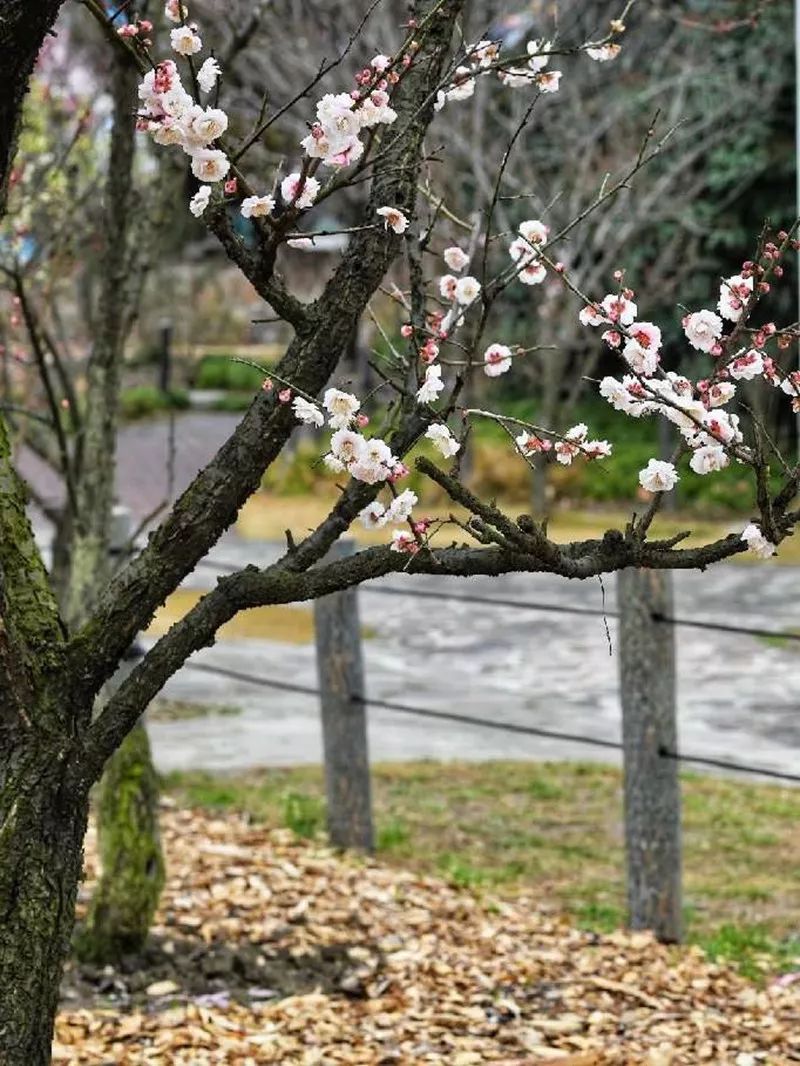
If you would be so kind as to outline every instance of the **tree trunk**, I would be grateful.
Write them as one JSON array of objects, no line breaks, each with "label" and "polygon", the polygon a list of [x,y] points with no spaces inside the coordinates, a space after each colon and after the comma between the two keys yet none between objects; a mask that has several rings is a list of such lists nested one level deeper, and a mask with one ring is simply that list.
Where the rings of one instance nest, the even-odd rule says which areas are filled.
[{"label": "tree trunk", "polygon": [[68,950],[74,919],[76,891],[82,868],[82,845],[87,822],[88,794],[67,792],[63,783],[64,765],[57,749],[22,758],[13,773],[0,777],[0,1006],[0,1063],[4,1066],[46,1066],[51,1060],[51,1043],[63,962]]},{"label": "tree trunk", "polygon": [[160,844],[157,809],[158,801],[158,781],[151,759],[149,743],[144,725],[139,723],[108,762],[100,786],[97,808],[101,877],[92,898],[85,928],[78,940],[77,949],[82,958],[104,963],[115,961],[125,954],[140,950],[146,940],[164,883],[164,866]]}]

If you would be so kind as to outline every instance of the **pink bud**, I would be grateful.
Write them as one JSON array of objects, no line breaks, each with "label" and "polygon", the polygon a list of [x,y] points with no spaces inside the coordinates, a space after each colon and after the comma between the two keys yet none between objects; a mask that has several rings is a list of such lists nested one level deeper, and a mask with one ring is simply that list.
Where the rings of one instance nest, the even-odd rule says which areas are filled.
[{"label": "pink bud", "polygon": [[356,417],[356,423],[359,428],[363,428],[369,424],[370,419],[366,414],[360,413]]},{"label": "pink bud", "polygon": [[414,331],[412,325],[407,323],[402,325],[401,330],[401,335],[405,338],[410,338],[413,334]]},{"label": "pink bud", "polygon": [[768,282],[760,281],[757,286],[759,292],[766,295],[770,290],[770,286]]},{"label": "pink bud", "polygon": [[279,391],[278,396],[279,401],[284,404],[289,402],[292,398],[292,392],[290,388],[284,388],[283,390]]},{"label": "pink bud", "polygon": [[773,273],[776,278],[781,278],[784,272],[782,267],[779,265],[775,265]]},{"label": "pink bud", "polygon": [[563,273],[565,269],[564,262],[559,261],[554,264],[554,269],[556,273]]}]

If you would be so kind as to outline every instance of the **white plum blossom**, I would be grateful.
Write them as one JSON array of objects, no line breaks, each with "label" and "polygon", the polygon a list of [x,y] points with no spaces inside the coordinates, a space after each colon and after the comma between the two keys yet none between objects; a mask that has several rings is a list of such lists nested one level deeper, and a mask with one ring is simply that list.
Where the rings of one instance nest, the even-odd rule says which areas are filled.
[{"label": "white plum blossom", "polygon": [[539,220],[527,220],[520,224],[518,233],[529,244],[536,246],[540,246],[546,243],[549,232],[549,227]]},{"label": "white plum blossom", "polygon": [[629,328],[628,337],[623,352],[623,356],[635,372],[643,376],[652,376],[657,368],[659,360],[658,352],[661,342],[661,330],[651,322],[633,322]]},{"label": "white plum blossom", "polygon": [[600,307],[609,322],[623,326],[629,326],[635,321],[638,311],[637,304],[624,295],[607,294],[601,302]]},{"label": "white plum blossom", "polygon": [[579,423],[569,429],[565,434],[563,439],[556,441],[554,448],[557,461],[563,465],[570,465],[575,457],[580,453],[588,435],[588,426],[584,423]]},{"label": "white plum blossom", "polygon": [[582,308],[579,314],[579,321],[585,326],[590,326],[595,327],[609,322],[600,312],[596,306],[589,304]]},{"label": "white plum blossom", "polygon": [[528,285],[535,285],[540,284],[545,280],[546,274],[546,269],[544,265],[541,261],[537,260],[522,267],[517,275],[517,279],[522,283]]},{"label": "white plum blossom", "polygon": [[724,448],[720,445],[706,445],[694,451],[689,463],[690,467],[695,473],[703,475],[721,470],[729,465],[729,458]]},{"label": "white plum blossom", "polygon": [[303,185],[301,193],[300,191],[301,173],[295,172],[288,175],[281,183],[281,194],[284,202],[288,204],[293,202],[298,208],[305,209],[311,207],[319,193],[320,185],[319,181],[312,176],[306,176]]},{"label": "white plum blossom", "polygon": [[348,429],[340,429],[331,436],[331,453],[339,462],[345,466],[361,461],[365,454],[366,444],[365,438],[360,434]]},{"label": "white plum blossom", "polygon": [[440,365],[436,364],[432,364],[427,367],[424,380],[416,395],[418,402],[423,403],[430,403],[436,400],[439,394],[444,388],[444,384],[442,380],[442,369]]},{"label": "white plum blossom", "polygon": [[432,442],[435,448],[446,458],[451,457],[457,453],[460,448],[460,444],[452,435],[448,427],[439,423],[434,423],[426,430],[425,437]]},{"label": "white plum blossom", "polygon": [[318,427],[322,427],[325,421],[323,413],[314,403],[310,402],[297,395],[292,402],[292,408],[296,417],[301,423]]},{"label": "white plum blossom", "polygon": [[497,343],[493,343],[487,347],[484,354],[484,373],[490,377],[497,377],[507,372],[511,368],[512,362],[512,352],[509,346]]},{"label": "white plum blossom", "polygon": [[333,388],[328,388],[324,394],[322,405],[329,414],[329,425],[336,430],[345,430],[350,426],[360,408],[360,402],[355,395]]},{"label": "white plum blossom", "polygon": [[452,301],[456,296],[456,287],[458,283],[458,278],[451,274],[445,274],[440,277],[439,282],[439,290],[441,295],[444,299]]},{"label": "white plum blossom", "polygon": [[193,118],[189,127],[188,133],[191,138],[197,140],[199,146],[205,146],[225,133],[228,126],[228,116],[223,110],[216,108],[208,108],[198,112]]},{"label": "white plum blossom", "polygon": [[410,518],[413,508],[418,502],[418,497],[412,490],[408,489],[400,493],[394,498],[386,512],[387,520],[392,523],[401,523],[406,521]]},{"label": "white plum blossom", "polygon": [[536,76],[527,68],[513,67],[509,67],[498,71],[498,76],[500,80],[506,87],[514,89],[519,88],[525,88],[532,84]]},{"label": "white plum blossom", "polygon": [[764,370],[763,354],[754,348],[736,356],[727,367],[730,376],[736,380],[750,381],[763,374]]},{"label": "white plum blossom", "polygon": [[377,214],[384,218],[384,224],[386,229],[391,228],[395,233],[400,234],[404,233],[408,226],[409,221],[403,212],[394,207],[388,206],[384,206],[377,209]]},{"label": "white plum blossom", "polygon": [[710,407],[717,407],[722,406],[730,401],[736,393],[736,386],[729,382],[718,382],[709,386],[705,396],[706,401]]},{"label": "white plum blossom", "polygon": [[392,58],[384,54],[376,54],[370,62],[370,66],[375,70],[382,74],[384,72],[391,66]]},{"label": "white plum blossom", "polygon": [[261,196],[257,196],[253,195],[246,198],[242,201],[240,209],[242,216],[246,218],[257,217],[265,217],[270,215],[274,209],[275,205],[275,201],[273,197],[267,195]]},{"label": "white plum blossom", "polygon": [[458,303],[462,306],[467,306],[474,302],[480,294],[481,286],[477,279],[469,275],[458,279],[455,289],[455,296]]},{"label": "white plum blossom", "polygon": [[535,76],[535,80],[538,87],[541,92],[547,94],[555,93],[559,91],[562,74],[560,71],[545,71]]},{"label": "white plum blossom", "polygon": [[679,476],[674,465],[669,462],[651,458],[647,466],[639,472],[639,483],[646,490],[650,492],[663,492],[671,490],[679,480]]},{"label": "white plum blossom", "polygon": [[394,530],[392,536],[392,541],[389,549],[396,552],[414,554],[418,549],[418,545],[416,539],[410,531],[404,530]]},{"label": "white plum blossom", "polygon": [[213,89],[221,73],[221,69],[216,59],[212,57],[208,57],[203,63],[197,73],[197,81],[200,88],[203,92],[208,93]]},{"label": "white plum blossom", "polygon": [[714,312],[707,310],[703,310],[687,315],[683,320],[684,332],[691,346],[697,350],[705,352],[711,352],[722,334],[723,326],[722,319]]},{"label": "white plum blossom", "polygon": [[489,67],[499,58],[500,46],[497,42],[486,39],[478,42],[468,49],[470,60],[481,68],[485,68]]},{"label": "white plum blossom", "polygon": [[749,523],[741,533],[741,539],[747,543],[748,549],[760,558],[768,558],[775,554],[776,550],[776,546],[765,537],[759,527],[753,523]]},{"label": "white plum blossom", "polygon": [[396,120],[397,114],[389,105],[389,96],[384,90],[376,89],[363,100],[358,112],[360,123],[362,129],[370,128],[380,124],[390,125]]},{"label": "white plum blossom", "polygon": [[451,87],[447,91],[447,99],[453,101],[459,101],[467,99],[471,97],[475,90],[475,80],[469,67],[461,66],[456,69]]},{"label": "white plum blossom", "polygon": [[328,470],[334,473],[342,473],[346,468],[345,463],[331,452],[327,452],[323,457],[323,462]]},{"label": "white plum blossom", "polygon": [[202,47],[202,41],[198,34],[193,31],[191,27],[182,25],[170,31],[170,40],[173,50],[180,55],[188,56],[193,55],[200,51]]},{"label": "white plum blossom", "polygon": [[211,187],[208,185],[203,185],[192,197],[189,204],[189,209],[193,216],[200,217],[204,212],[208,205],[211,193]]},{"label": "white plum blossom", "polygon": [[541,438],[533,434],[523,431],[515,439],[516,446],[523,455],[527,455],[550,451],[552,448],[552,442],[545,438]]},{"label": "white plum blossom", "polygon": [[443,258],[447,266],[456,273],[460,273],[469,263],[469,256],[459,246],[452,246],[444,250]]},{"label": "white plum blossom", "polygon": [[230,168],[230,162],[227,157],[222,151],[213,149],[200,149],[191,153],[191,171],[198,180],[206,182],[217,182],[223,180]]},{"label": "white plum blossom", "polygon": [[358,516],[363,526],[367,529],[375,529],[384,527],[389,521],[385,506],[379,501],[373,501],[360,511]]},{"label": "white plum blossom", "polygon": [[170,21],[174,23],[180,23],[188,14],[188,10],[185,5],[180,4],[179,0],[167,0],[164,10],[165,17]]},{"label": "white plum blossom", "polygon": [[584,443],[581,450],[584,456],[588,459],[596,459],[605,458],[611,456],[613,449],[611,444],[606,440],[591,440]]},{"label": "white plum blossom", "polygon": [[602,45],[593,47],[586,47],[586,53],[591,59],[597,62],[607,62],[614,59],[621,52],[621,45],[614,43],[607,43]]},{"label": "white plum blossom", "polygon": [[553,46],[553,42],[542,39],[529,41],[526,47],[527,52],[530,57],[528,64],[530,68],[534,73],[538,73],[543,70],[549,64],[550,58],[550,52]]},{"label": "white plum blossom", "polygon": [[731,322],[738,322],[743,310],[753,291],[753,278],[740,275],[735,275],[723,280],[721,285],[719,298],[717,307],[720,315]]}]

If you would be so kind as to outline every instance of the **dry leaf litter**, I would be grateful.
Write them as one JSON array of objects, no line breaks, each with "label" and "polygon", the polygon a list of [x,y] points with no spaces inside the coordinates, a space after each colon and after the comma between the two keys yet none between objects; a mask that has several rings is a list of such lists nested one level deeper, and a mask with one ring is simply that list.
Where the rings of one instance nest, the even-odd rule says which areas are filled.
[{"label": "dry leaf litter", "polygon": [[[710,963],[698,949],[665,948],[644,934],[597,935],[574,928],[539,902],[521,897],[509,902],[480,899],[439,881],[295,840],[291,833],[254,826],[239,815],[214,816],[167,807],[161,820],[168,862],[168,880],[150,947],[145,954],[113,970],[71,966],[65,978],[53,1057],[60,1066],[256,1064],[382,1064],[613,1066],[694,1066],[707,1063],[755,1066],[800,1062],[800,984],[786,980],[758,988],[725,966]],[[92,837],[87,843],[87,874],[95,869]]]}]

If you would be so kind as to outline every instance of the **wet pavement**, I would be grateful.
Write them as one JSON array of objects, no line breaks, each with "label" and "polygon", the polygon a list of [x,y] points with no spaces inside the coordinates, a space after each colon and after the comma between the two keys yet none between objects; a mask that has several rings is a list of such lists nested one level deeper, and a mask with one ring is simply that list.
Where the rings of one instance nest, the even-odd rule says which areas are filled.
[{"label": "wet pavement", "polygon": [[[602,610],[616,609],[615,578],[605,579],[605,600],[599,581],[571,582],[548,575],[511,575],[501,578],[450,579],[392,576],[363,587],[359,594],[368,697],[618,741],[620,717],[615,619],[594,617],[376,593],[373,588],[438,590]],[[679,627],[677,631],[679,743],[684,752],[800,773],[800,708],[797,695],[800,643],[781,646],[750,636]],[[316,698],[185,669],[165,686],[165,697],[242,708],[238,716],[214,716],[150,725],[156,759],[162,769],[201,767],[217,770],[321,761],[319,712]],[[529,758],[616,760],[614,751],[422,718],[370,707],[369,735],[372,760]],[[792,567],[723,565],[704,573],[675,574],[676,617],[785,631],[800,627],[800,610],[796,595],[800,572]],[[203,650],[192,661],[279,681],[316,686],[316,670],[313,646],[241,639]],[[243,541],[230,532],[206,562],[266,563],[279,548]],[[215,569],[206,564],[187,579],[188,586],[207,588],[214,584]]]}]

